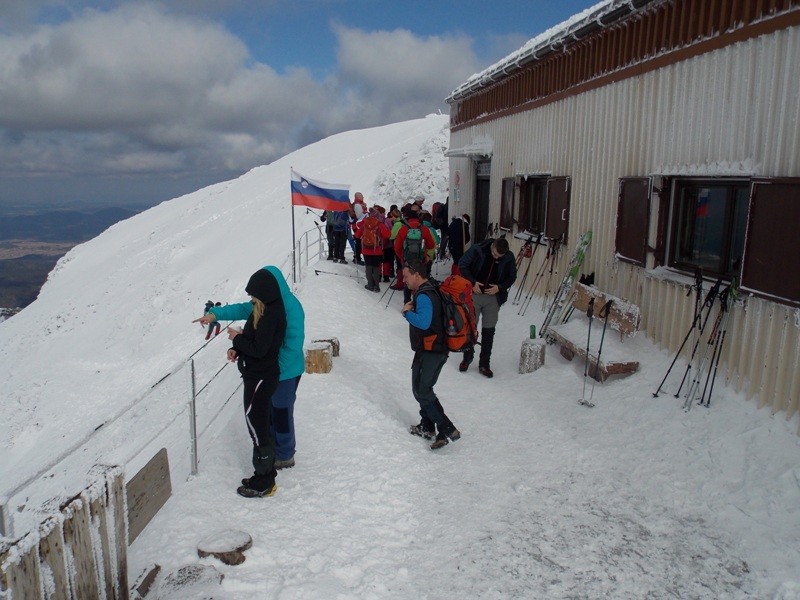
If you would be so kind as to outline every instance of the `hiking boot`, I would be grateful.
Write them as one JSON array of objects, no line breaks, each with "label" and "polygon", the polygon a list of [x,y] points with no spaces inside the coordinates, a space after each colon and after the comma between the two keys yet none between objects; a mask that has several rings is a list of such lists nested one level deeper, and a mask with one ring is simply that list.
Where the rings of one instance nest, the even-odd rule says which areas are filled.
[{"label": "hiking boot", "polygon": [[389,276],[383,276],[382,279],[383,282],[390,282],[390,280]]},{"label": "hiking boot", "polygon": [[363,287],[369,291],[374,291],[374,289],[372,285],[371,284],[367,284]]},{"label": "hiking boot", "polygon": [[440,432],[436,437],[435,441],[430,445],[431,450],[435,450],[440,449],[448,444],[448,437],[450,441],[456,441],[460,439],[461,435],[458,429],[454,428],[450,434],[444,434]]},{"label": "hiking boot", "polygon": [[252,477],[243,479],[242,484],[237,490],[238,494],[243,497],[252,498],[271,496],[276,492],[277,486],[274,481],[270,483],[266,476],[254,474]]},{"label": "hiking boot", "polygon": [[488,378],[492,378],[493,376],[493,372],[488,366],[484,367],[482,365],[479,369],[480,374]]},{"label": "hiking boot", "polygon": [[335,260],[333,256],[328,256],[326,260],[330,261],[334,261]]},{"label": "hiking boot", "polygon": [[390,289],[395,290],[402,290],[404,286],[400,284],[390,285]]},{"label": "hiking boot", "polygon": [[355,261],[357,265],[365,265],[365,261],[361,259],[359,259]]},{"label": "hiking boot", "polygon": [[344,258],[342,258],[337,261],[342,264],[347,264],[347,260]]},{"label": "hiking boot", "polygon": [[462,360],[458,367],[460,372],[466,372],[468,369],[471,362],[472,361]]},{"label": "hiking boot", "polygon": [[433,439],[435,435],[435,431],[429,430],[424,429],[422,423],[410,426],[409,433],[423,438],[429,440]]},{"label": "hiking boot", "polygon": [[276,458],[274,462],[274,469],[279,470],[287,468],[291,468],[295,466],[295,460],[293,456],[284,460]]}]

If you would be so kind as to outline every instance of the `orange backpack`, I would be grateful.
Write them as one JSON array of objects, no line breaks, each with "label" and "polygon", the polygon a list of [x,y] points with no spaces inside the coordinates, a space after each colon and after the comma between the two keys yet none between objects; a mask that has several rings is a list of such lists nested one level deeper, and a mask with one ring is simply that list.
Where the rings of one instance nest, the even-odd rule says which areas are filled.
[{"label": "orange backpack", "polygon": [[469,350],[475,343],[477,339],[477,331],[475,313],[472,297],[472,285],[469,280],[459,275],[450,275],[440,284],[438,288],[442,303],[444,322],[444,331],[447,345],[449,350],[455,352],[463,352]]},{"label": "orange backpack", "polygon": [[383,250],[383,242],[380,235],[380,222],[376,217],[368,216],[363,219],[361,240],[363,249],[374,251],[379,249]]}]

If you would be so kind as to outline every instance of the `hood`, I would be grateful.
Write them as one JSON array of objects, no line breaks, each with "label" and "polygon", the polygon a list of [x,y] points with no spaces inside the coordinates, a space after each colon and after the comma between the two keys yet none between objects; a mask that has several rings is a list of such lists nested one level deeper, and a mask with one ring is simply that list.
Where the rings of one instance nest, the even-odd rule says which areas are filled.
[{"label": "hood", "polygon": [[265,269],[260,269],[252,275],[246,287],[246,292],[250,295],[267,305],[271,304],[281,298],[279,283],[274,275]]}]

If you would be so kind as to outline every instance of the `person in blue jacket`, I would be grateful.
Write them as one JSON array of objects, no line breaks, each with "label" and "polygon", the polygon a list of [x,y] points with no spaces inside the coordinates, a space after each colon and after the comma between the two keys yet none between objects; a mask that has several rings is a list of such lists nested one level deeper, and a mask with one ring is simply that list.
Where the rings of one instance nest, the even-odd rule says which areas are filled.
[{"label": "person in blue jacket", "polygon": [[[287,325],[284,340],[279,352],[280,375],[278,385],[271,399],[271,428],[275,443],[275,468],[279,470],[294,467],[296,443],[293,411],[300,379],[305,370],[304,345],[304,310],[300,302],[291,291],[280,270],[274,266],[266,266],[262,268],[272,274],[277,280],[284,306]],[[212,307],[203,319],[216,320],[245,320],[250,316],[253,306],[250,302]]]}]

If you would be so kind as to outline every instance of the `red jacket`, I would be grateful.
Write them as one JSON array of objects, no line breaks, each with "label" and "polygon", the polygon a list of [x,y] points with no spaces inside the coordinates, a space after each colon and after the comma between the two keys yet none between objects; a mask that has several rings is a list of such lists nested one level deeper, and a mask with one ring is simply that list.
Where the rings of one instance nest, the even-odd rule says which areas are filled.
[{"label": "red jacket", "polygon": [[362,254],[373,256],[383,256],[383,246],[385,242],[390,237],[391,233],[385,223],[374,217],[368,215],[368,216],[358,221],[355,226],[354,237],[358,239],[362,238],[364,231],[364,223],[369,218],[374,218],[378,223],[377,232],[381,241],[380,245],[376,248],[367,248],[362,246]]},{"label": "red jacket", "polygon": [[423,225],[417,217],[412,217],[407,220],[407,224],[403,225],[398,232],[394,242],[394,247],[396,255],[402,259],[404,243],[410,226],[414,228],[420,228],[421,232],[421,236],[424,242],[426,252],[423,253],[423,262],[427,263],[429,259],[426,251],[436,247],[435,240],[427,226]]}]

